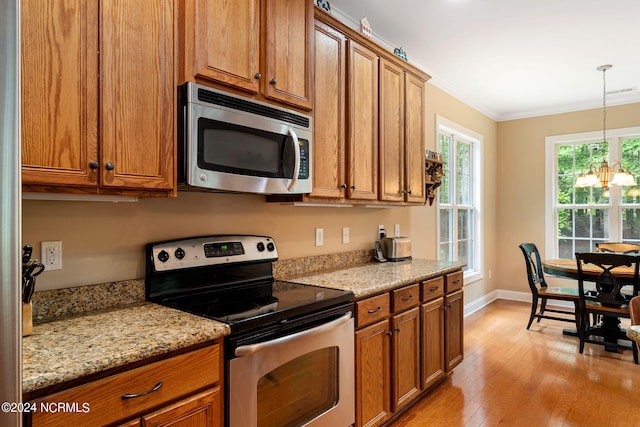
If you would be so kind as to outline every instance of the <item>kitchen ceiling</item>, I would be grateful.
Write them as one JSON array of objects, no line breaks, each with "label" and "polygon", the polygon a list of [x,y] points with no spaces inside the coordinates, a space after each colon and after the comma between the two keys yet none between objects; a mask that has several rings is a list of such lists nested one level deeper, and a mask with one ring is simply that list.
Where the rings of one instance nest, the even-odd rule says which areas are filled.
[{"label": "kitchen ceiling", "polygon": [[354,27],[366,16],[378,41],[391,48],[402,46],[410,61],[431,75],[431,83],[497,121],[602,107],[602,73],[596,70],[599,65],[612,63],[613,67],[607,74],[607,106],[640,102],[640,0],[539,0],[533,1],[505,0],[330,0],[333,15],[342,20],[353,19],[346,23]]}]

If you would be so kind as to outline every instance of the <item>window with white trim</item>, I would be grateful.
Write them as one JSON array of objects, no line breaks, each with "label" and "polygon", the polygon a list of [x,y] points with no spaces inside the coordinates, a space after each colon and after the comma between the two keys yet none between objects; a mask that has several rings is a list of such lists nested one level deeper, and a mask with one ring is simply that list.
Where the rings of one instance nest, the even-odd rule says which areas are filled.
[{"label": "window with white trim", "polygon": [[546,252],[548,258],[574,258],[576,252],[585,252],[594,251],[596,243],[609,241],[617,242],[640,243],[640,186],[622,187],[611,185],[605,190],[600,186],[578,188],[574,187],[575,180],[580,174],[589,172],[591,164],[596,171],[604,159],[614,171],[627,170],[639,181],[640,175],[640,127],[607,130],[607,140],[603,142],[601,131],[546,137],[546,166],[547,174],[545,194],[546,200],[545,226],[546,232]]},{"label": "window with white trim", "polygon": [[438,191],[438,259],[465,262],[464,273],[467,282],[482,278],[482,235],[480,202],[481,198],[481,152],[483,136],[438,116],[437,120],[438,138],[438,149],[444,162],[442,184]]}]

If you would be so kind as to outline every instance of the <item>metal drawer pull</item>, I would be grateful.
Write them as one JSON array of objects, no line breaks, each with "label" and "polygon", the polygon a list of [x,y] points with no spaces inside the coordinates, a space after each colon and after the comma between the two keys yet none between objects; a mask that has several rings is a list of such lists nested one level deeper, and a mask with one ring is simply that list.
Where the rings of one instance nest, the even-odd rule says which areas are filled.
[{"label": "metal drawer pull", "polygon": [[276,346],[291,342],[301,338],[306,338],[318,335],[339,327],[352,320],[352,313],[349,311],[341,317],[311,329],[306,330],[265,342],[240,346],[236,348],[235,353],[236,356],[246,356],[261,351],[267,350]]},{"label": "metal drawer pull", "polygon": [[414,298],[413,295],[408,296],[410,297],[405,297],[401,299],[404,301],[409,301],[413,299]]},{"label": "metal drawer pull", "polygon": [[376,312],[380,312],[382,309],[382,307],[378,307],[377,309],[369,309],[368,312],[370,314],[372,314]]},{"label": "metal drawer pull", "polygon": [[437,286],[433,286],[435,287],[431,287],[429,290],[430,292],[434,292],[438,290],[440,288]]},{"label": "metal drawer pull", "polygon": [[152,393],[157,391],[163,386],[163,382],[158,382],[152,389],[145,392],[133,394],[125,394],[121,396],[121,399],[125,400],[126,399],[131,399],[141,397]]}]

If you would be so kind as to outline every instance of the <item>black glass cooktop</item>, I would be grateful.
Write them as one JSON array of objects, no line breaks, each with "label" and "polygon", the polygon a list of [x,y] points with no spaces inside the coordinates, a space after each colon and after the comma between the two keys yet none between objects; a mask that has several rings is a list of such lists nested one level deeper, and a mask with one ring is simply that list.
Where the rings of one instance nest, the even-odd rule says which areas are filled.
[{"label": "black glass cooktop", "polygon": [[237,286],[231,289],[208,291],[175,297],[166,298],[159,303],[178,309],[223,322],[229,324],[233,333],[289,321],[300,316],[305,315],[352,300],[354,296],[352,292],[282,281],[271,281],[266,283]]}]

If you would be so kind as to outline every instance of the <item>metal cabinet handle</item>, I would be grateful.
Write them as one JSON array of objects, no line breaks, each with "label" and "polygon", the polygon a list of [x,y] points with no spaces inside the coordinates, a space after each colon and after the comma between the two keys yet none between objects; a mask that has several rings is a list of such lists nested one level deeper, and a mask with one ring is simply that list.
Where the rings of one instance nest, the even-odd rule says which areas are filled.
[{"label": "metal cabinet handle", "polygon": [[392,336],[393,334],[393,332],[391,331],[389,331],[387,332],[386,333],[387,336]]},{"label": "metal cabinet handle", "polygon": [[346,189],[347,188],[347,184],[341,184],[341,186],[339,186],[343,189]]},{"label": "metal cabinet handle", "polygon": [[410,196],[412,194],[412,190],[408,190],[407,192]]},{"label": "metal cabinet handle", "polygon": [[410,301],[415,297],[412,295],[408,296],[410,297],[406,297],[402,298],[402,301]]},{"label": "metal cabinet handle", "polygon": [[400,328],[398,327],[395,328],[396,332],[400,333],[398,332],[400,332]]},{"label": "metal cabinet handle", "polygon": [[434,292],[438,290],[439,288],[438,286],[434,286],[430,288],[429,289],[430,292]]},{"label": "metal cabinet handle", "polygon": [[261,73],[260,72],[256,72],[254,76],[256,80],[260,80],[262,77]]},{"label": "metal cabinet handle", "polygon": [[269,83],[272,85],[276,85],[277,83],[277,82],[276,78],[272,78]]},{"label": "metal cabinet handle", "polygon": [[157,391],[163,386],[163,382],[158,382],[153,388],[145,392],[133,394],[125,394],[121,396],[121,399],[125,400],[126,399],[131,399],[141,397],[152,393]]},{"label": "metal cabinet handle", "polygon": [[296,134],[292,128],[289,128],[288,131],[289,135],[290,135],[294,150],[295,155],[294,156],[294,167],[293,176],[291,181],[288,187],[287,186],[288,191],[292,191],[297,183],[300,169],[300,162],[301,156],[299,142],[298,138]]},{"label": "metal cabinet handle", "polygon": [[378,307],[377,309],[369,309],[368,312],[370,314],[374,313],[379,312],[382,310],[382,307]]},{"label": "metal cabinet handle", "polygon": [[99,162],[94,160],[91,160],[89,164],[90,169],[94,170],[98,168],[99,166]]},{"label": "metal cabinet handle", "polygon": [[114,163],[110,162],[108,162],[105,164],[105,168],[110,171],[112,171],[116,168],[115,167]]},{"label": "metal cabinet handle", "polygon": [[353,184],[350,188],[353,190],[357,189],[356,188],[355,184],[354,186]]}]

